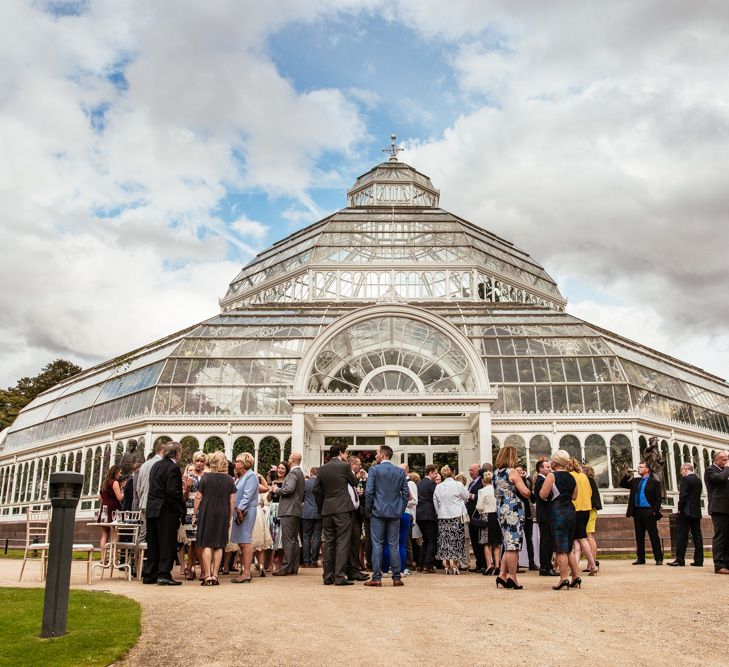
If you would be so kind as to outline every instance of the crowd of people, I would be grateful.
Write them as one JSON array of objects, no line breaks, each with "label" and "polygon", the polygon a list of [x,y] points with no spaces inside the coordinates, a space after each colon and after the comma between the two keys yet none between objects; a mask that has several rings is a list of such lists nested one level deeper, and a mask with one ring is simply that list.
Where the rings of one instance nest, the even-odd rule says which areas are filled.
[{"label": "crowd of people", "polygon": [[[141,510],[140,540],[148,542],[142,578],[146,584],[179,585],[182,578],[209,586],[219,585],[219,575],[235,572],[232,583],[250,583],[255,576],[294,576],[302,568],[321,568],[324,585],[347,586],[361,580],[368,587],[382,587],[384,577],[390,577],[393,586],[404,586],[403,578],[414,573],[456,575],[468,571],[495,577],[496,588],[521,590],[519,556],[524,545],[529,569],[555,579],[554,590],[580,589],[583,575],[594,576],[600,571],[595,536],[600,497],[593,469],[560,450],[538,460],[532,477],[519,465],[517,449],[506,445],[499,450],[495,463],[473,464],[468,468],[469,479],[446,466],[427,465],[421,475],[391,461],[393,450],[385,445],[377,449],[376,462],[365,471],[358,456],[348,456],[345,444],[332,444],[323,465],[304,472],[301,467],[302,455],[296,452],[272,468],[266,478],[254,471],[254,457],[245,451],[231,465],[223,452],[195,453],[183,472],[178,464],[182,448],[174,441],[161,446],[125,480],[118,465],[110,468],[101,487],[102,518],[119,509]],[[629,470],[620,484],[630,489],[628,516],[634,518],[638,565],[645,563],[644,538],[648,532],[657,564],[663,564],[663,554],[655,525],[660,518],[661,497],[644,464],[639,465],[637,478]],[[708,470],[709,509],[715,519],[714,558],[716,572],[729,574],[725,553],[726,531],[722,523],[729,496],[729,473],[725,453],[720,453]],[[700,499],[702,487],[690,464],[684,464],[678,508],[681,531],[674,561],[669,565],[682,566],[690,528],[696,545],[694,565],[703,565],[703,545],[696,513],[696,493]],[[533,523],[539,529],[538,552],[533,549]],[[102,531],[102,551],[109,533]],[[179,566],[179,580],[172,576]]]}]

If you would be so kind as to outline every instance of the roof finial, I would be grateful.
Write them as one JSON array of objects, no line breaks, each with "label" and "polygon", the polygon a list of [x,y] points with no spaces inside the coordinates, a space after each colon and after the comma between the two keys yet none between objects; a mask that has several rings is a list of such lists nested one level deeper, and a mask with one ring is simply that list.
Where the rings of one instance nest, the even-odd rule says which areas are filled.
[{"label": "roof finial", "polygon": [[390,134],[391,141],[391,145],[382,151],[390,154],[389,161],[397,162],[397,153],[405,150],[403,148],[399,148],[396,144],[396,134]]}]

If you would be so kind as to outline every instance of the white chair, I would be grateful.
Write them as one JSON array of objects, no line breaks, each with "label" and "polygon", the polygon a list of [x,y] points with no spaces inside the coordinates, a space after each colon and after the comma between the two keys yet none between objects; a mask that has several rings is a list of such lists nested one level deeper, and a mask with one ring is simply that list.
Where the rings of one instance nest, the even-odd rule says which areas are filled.
[{"label": "white chair", "polygon": [[[21,582],[27,560],[35,560],[27,554],[36,551],[40,551],[40,581],[45,581],[47,566],[47,552],[49,548],[48,538],[51,520],[51,512],[46,511],[28,511],[26,517],[26,541],[23,559],[19,579]],[[91,583],[94,548],[92,544],[72,544],[73,553],[87,553],[87,584]]]},{"label": "white chair", "polygon": [[25,565],[28,560],[35,560],[37,559],[29,556],[29,552],[40,552],[40,581],[44,581],[46,570],[47,552],[49,548],[48,536],[50,521],[50,513],[47,511],[28,511],[26,515],[26,540],[24,554],[19,577],[21,582],[24,571]]}]

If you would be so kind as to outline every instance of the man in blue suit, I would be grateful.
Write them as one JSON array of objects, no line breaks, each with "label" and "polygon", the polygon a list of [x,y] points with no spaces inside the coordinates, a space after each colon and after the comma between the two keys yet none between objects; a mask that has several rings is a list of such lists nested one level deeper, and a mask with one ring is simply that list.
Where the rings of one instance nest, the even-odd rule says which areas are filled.
[{"label": "man in blue suit", "polygon": [[384,445],[379,448],[376,457],[377,464],[369,469],[365,492],[366,508],[371,514],[372,563],[373,569],[372,579],[363,585],[370,587],[381,587],[383,549],[385,538],[389,547],[393,582],[393,586],[404,586],[401,577],[398,541],[399,542],[400,519],[410,498],[405,472],[390,462],[394,451],[388,446]]}]

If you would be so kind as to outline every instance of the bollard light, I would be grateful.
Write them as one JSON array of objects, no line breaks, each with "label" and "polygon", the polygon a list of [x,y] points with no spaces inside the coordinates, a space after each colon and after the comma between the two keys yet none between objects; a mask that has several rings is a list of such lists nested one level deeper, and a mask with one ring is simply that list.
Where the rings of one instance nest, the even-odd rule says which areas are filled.
[{"label": "bollard light", "polygon": [[55,472],[50,475],[49,485],[52,514],[50,528],[48,562],[41,636],[46,637],[62,636],[66,633],[68,607],[76,507],[80,498],[84,477],[82,473],[66,472]]}]

